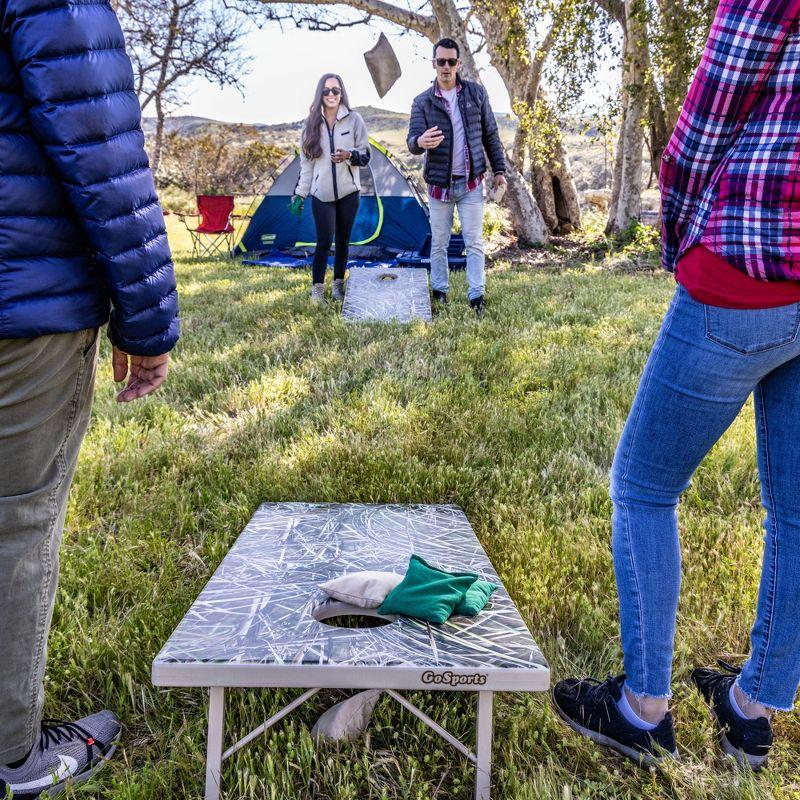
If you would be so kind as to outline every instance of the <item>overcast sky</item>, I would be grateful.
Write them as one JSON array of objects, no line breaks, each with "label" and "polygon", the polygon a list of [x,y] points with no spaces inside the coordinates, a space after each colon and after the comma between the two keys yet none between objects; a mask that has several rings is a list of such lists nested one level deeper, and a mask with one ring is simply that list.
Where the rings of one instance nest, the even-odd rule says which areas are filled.
[{"label": "overcast sky", "polygon": [[[368,26],[362,25],[333,32],[315,32],[293,29],[282,30],[274,24],[259,30],[254,27],[245,40],[246,49],[254,57],[248,74],[243,77],[244,97],[234,89],[221,90],[203,79],[193,79],[184,86],[188,103],[174,113],[195,115],[229,122],[274,123],[305,119],[318,78],[325,72],[338,72],[343,77],[352,105],[371,105],[390,110],[409,112],[413,97],[428,85],[434,76],[429,42],[416,34],[399,34],[396,26],[377,20]],[[362,55],[374,46],[381,31],[385,32],[398,57],[403,75],[383,99],[378,97]],[[488,57],[483,52],[476,57],[483,81],[488,90],[493,109],[498,112],[510,112],[509,97],[497,72],[489,66]],[[616,79],[616,70],[610,68],[604,71],[595,90],[588,93],[590,102],[605,94]]]}]

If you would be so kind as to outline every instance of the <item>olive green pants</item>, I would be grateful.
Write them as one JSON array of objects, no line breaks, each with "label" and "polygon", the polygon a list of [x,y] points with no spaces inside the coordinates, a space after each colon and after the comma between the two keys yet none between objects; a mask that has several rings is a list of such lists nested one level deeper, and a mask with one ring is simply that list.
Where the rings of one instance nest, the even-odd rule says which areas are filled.
[{"label": "olive green pants", "polygon": [[38,737],[44,696],[43,683],[48,638],[58,578],[58,553],[65,517],[67,496],[90,415],[97,353],[97,329],[25,339],[0,339],[0,659],[0,765],[22,758]]}]

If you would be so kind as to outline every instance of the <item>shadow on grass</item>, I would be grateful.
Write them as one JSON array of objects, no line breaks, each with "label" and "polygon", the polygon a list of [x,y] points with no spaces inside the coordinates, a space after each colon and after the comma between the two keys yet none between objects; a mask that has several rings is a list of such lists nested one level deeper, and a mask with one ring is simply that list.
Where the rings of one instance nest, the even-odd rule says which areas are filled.
[{"label": "shadow on grass", "polygon": [[[617,666],[616,607],[608,539],[610,511],[606,477],[613,449],[670,293],[669,281],[580,271],[554,275],[509,268],[489,274],[489,314],[480,322],[465,308],[463,275],[453,275],[453,303],[430,325],[345,325],[335,313],[308,307],[308,274],[217,264],[179,264],[184,333],[167,387],[147,402],[122,408],[113,403],[108,366],[103,362],[93,423],[84,448],[71,501],[62,579],[51,645],[49,710],[87,712],[102,704],[121,712],[127,726],[125,758],[110,766],[93,796],[129,799],[200,796],[204,740],[204,696],[199,690],[154,691],[149,681],[149,664],[260,502],[274,500],[459,503],[559,677],[572,670],[596,673]],[[338,748],[314,747],[307,728],[334,697],[324,694],[225,766],[227,797],[233,798],[428,798],[455,800],[469,796],[472,773],[403,711],[388,702],[379,705],[369,740]],[[719,772],[710,755],[710,727],[692,695],[679,692],[677,701],[689,763],[660,775],[640,774],[565,734],[540,698],[500,697],[495,765],[496,795],[506,799],[577,797],[763,797],[791,778],[798,759],[784,752],[778,772],[760,779]],[[718,552],[755,553],[759,515],[733,489],[750,487],[753,469],[732,473],[724,447],[702,482],[708,506],[694,505],[686,520],[685,597],[677,652],[676,677],[685,675],[702,642],[714,641],[732,649],[746,644],[746,615],[739,609],[755,589],[754,573],[734,569]],[[293,697],[294,692],[231,692],[230,731],[244,734]],[[422,694],[412,700],[456,734],[470,741],[472,712],[468,697]],[[737,449],[748,434],[742,427],[728,446]]]}]

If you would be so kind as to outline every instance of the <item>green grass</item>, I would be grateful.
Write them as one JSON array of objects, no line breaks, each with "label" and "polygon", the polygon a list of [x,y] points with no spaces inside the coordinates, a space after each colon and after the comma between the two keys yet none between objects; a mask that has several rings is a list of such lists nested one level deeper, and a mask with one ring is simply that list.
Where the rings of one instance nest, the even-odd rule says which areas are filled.
[{"label": "green grass", "polygon": [[[167,386],[154,397],[125,407],[115,404],[107,341],[103,345],[93,417],[70,498],[58,599],[50,644],[46,714],[70,718],[107,705],[125,720],[124,746],[107,770],[75,796],[132,800],[201,797],[204,772],[205,700],[201,690],[156,690],[149,684],[150,663],[261,501],[454,502],[462,507],[551,665],[555,679],[578,672],[604,675],[621,667],[610,553],[607,478],[614,448],[672,289],[670,277],[657,273],[628,274],[570,256],[571,269],[557,270],[563,252],[539,251],[537,269],[501,263],[488,273],[490,311],[478,322],[466,309],[463,274],[453,278],[452,304],[430,325],[344,325],[336,314],[309,307],[307,273],[177,260],[184,329]],[[760,561],[761,536],[751,411],[749,407],[702,465],[681,509],[684,578],[675,661],[675,709],[682,762],[648,773],[582,742],[556,720],[543,695],[497,695],[493,796],[505,800],[588,798],[800,798],[797,715],[780,716],[772,766],[759,776],[733,769],[715,758],[708,715],[686,683],[690,669],[721,654],[745,654]],[[387,697],[380,702],[367,738],[352,745],[314,747],[307,731],[338,693],[323,692],[224,765],[225,798],[462,799],[470,797],[474,771],[455,752]],[[230,691],[227,733],[243,735],[298,693],[294,691]],[[464,741],[473,742],[473,699],[457,693],[418,693],[410,699]]]}]

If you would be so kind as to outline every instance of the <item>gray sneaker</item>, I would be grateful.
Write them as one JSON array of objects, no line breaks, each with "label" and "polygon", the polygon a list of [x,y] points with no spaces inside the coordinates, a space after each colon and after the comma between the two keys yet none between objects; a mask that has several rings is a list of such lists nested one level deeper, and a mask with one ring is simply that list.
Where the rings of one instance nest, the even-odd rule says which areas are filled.
[{"label": "gray sneaker", "polygon": [[120,736],[121,726],[117,717],[110,711],[104,710],[72,723],[50,720],[42,721],[40,737],[23,763],[13,768],[0,765],[0,797],[13,796],[14,800],[35,800],[46,790],[49,797],[55,797],[63,792],[68,784],[78,784],[87,780],[96,773],[115,752]]},{"label": "gray sneaker", "polygon": [[335,301],[342,302],[345,296],[344,287],[344,279],[334,279],[332,285],[332,299]]},{"label": "gray sneaker", "polygon": [[320,283],[321,284],[313,284],[312,287],[311,300],[312,304],[317,305],[325,305],[324,284]]}]

